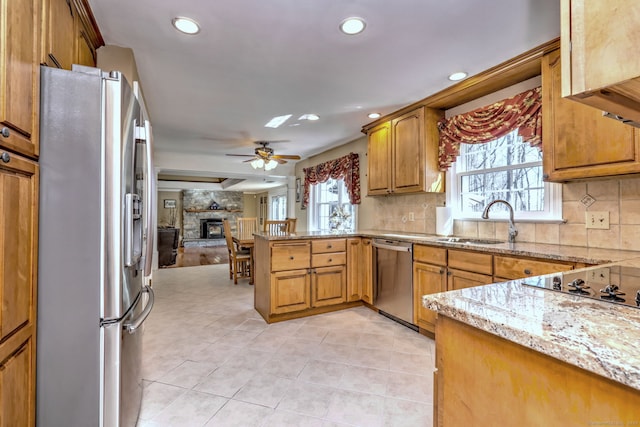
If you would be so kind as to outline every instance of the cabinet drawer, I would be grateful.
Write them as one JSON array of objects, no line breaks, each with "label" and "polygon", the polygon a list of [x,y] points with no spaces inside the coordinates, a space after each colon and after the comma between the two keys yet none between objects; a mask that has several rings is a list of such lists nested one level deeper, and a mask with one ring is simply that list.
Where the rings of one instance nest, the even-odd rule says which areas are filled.
[{"label": "cabinet drawer", "polygon": [[317,253],[342,252],[346,251],[346,239],[324,239],[320,240],[311,240],[312,253],[316,254]]},{"label": "cabinet drawer", "polygon": [[439,248],[414,244],[413,249],[413,260],[416,261],[443,266],[446,266],[447,262],[447,250],[443,248]]},{"label": "cabinet drawer", "polygon": [[301,269],[305,269],[310,267],[310,261],[311,257],[310,250],[310,243],[306,240],[305,242],[287,243],[274,243],[271,248],[271,271],[279,271]]},{"label": "cabinet drawer", "polygon": [[489,275],[493,275],[492,261],[493,255],[485,253],[448,249],[448,266],[451,268],[468,271],[481,274]]},{"label": "cabinet drawer", "polygon": [[340,265],[346,265],[346,252],[335,252],[333,253],[313,254],[311,263],[312,267],[320,267]]},{"label": "cabinet drawer", "polygon": [[570,270],[575,267],[572,263],[553,262],[542,260],[527,259],[504,256],[494,256],[494,269],[496,277],[515,279]]}]

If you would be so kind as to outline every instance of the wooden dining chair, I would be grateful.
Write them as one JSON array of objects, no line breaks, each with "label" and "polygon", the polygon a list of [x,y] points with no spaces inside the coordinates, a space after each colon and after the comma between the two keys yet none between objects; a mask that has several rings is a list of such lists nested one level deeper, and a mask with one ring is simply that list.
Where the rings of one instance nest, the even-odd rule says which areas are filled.
[{"label": "wooden dining chair", "polygon": [[256,217],[248,217],[246,218],[237,218],[236,221],[237,232],[238,236],[251,236],[258,231],[258,221]]},{"label": "wooden dining chair", "polygon": [[232,277],[236,286],[238,282],[238,277],[247,277],[251,280],[250,261],[250,254],[249,250],[239,250],[233,241],[230,223],[226,218],[223,222],[223,229],[228,250],[229,256],[230,280]]},{"label": "wooden dining chair", "polygon": [[296,232],[296,228],[297,218],[287,218],[288,224],[288,232],[290,233],[294,233]]},{"label": "wooden dining chair", "polygon": [[268,234],[273,235],[283,235],[288,234],[289,230],[289,224],[288,220],[265,220],[263,226],[263,231]]}]

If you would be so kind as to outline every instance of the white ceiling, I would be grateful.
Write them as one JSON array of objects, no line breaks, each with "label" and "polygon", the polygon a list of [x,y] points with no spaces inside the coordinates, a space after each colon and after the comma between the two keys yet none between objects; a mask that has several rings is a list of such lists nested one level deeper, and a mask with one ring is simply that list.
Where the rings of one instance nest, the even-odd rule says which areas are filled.
[{"label": "white ceiling", "polygon": [[[451,72],[462,70],[473,75],[559,36],[559,0],[169,0],[88,0],[106,44],[132,48],[154,129],[156,161],[162,168],[177,173],[245,178],[255,177],[256,187],[244,183],[243,191],[266,189],[268,180],[282,181],[282,177],[293,173],[292,162],[268,173],[255,171],[239,157],[227,157],[223,154],[252,154],[258,139],[291,141],[272,145],[277,154],[298,154],[305,158],[361,137],[361,126],[371,121],[366,114],[375,111],[384,115],[445,88],[453,83],[446,79]],[[339,23],[348,16],[360,16],[368,23],[365,32],[355,36],[344,35],[338,29]],[[170,25],[175,16],[190,16],[200,24],[201,32],[194,36],[181,34]],[[291,113],[293,117],[278,129],[263,127],[272,117]],[[312,112],[321,116],[319,121],[297,121],[298,116]]]}]

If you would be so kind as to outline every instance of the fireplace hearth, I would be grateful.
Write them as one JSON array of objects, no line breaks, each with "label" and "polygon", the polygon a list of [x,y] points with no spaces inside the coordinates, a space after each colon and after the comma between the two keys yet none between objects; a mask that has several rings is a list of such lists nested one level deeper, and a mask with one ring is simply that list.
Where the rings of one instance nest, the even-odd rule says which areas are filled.
[{"label": "fireplace hearth", "polygon": [[222,224],[223,219],[215,218],[209,218],[205,219],[200,219],[200,239],[220,239],[224,238],[223,223]]}]

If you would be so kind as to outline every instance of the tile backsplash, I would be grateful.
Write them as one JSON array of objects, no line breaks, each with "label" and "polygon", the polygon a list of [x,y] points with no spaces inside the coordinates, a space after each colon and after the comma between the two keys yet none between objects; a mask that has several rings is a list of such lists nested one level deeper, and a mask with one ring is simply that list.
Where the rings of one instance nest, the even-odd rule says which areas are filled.
[{"label": "tile backsplash", "polygon": [[[518,222],[516,213],[517,241],[568,245],[627,250],[640,250],[640,178],[624,178],[563,184],[563,213],[564,223],[550,223]],[[444,194],[421,194],[417,195],[401,195],[374,197],[374,214],[373,222],[374,228],[383,230],[435,234],[436,230],[435,210],[436,206],[444,206],[446,198]],[[455,220],[453,234],[461,236],[472,237],[506,239],[508,225],[506,221],[465,221]],[[587,211],[609,211],[610,228],[606,230],[592,229],[585,229],[585,215]],[[585,207],[580,201],[587,193],[596,200],[591,206]]]}]

